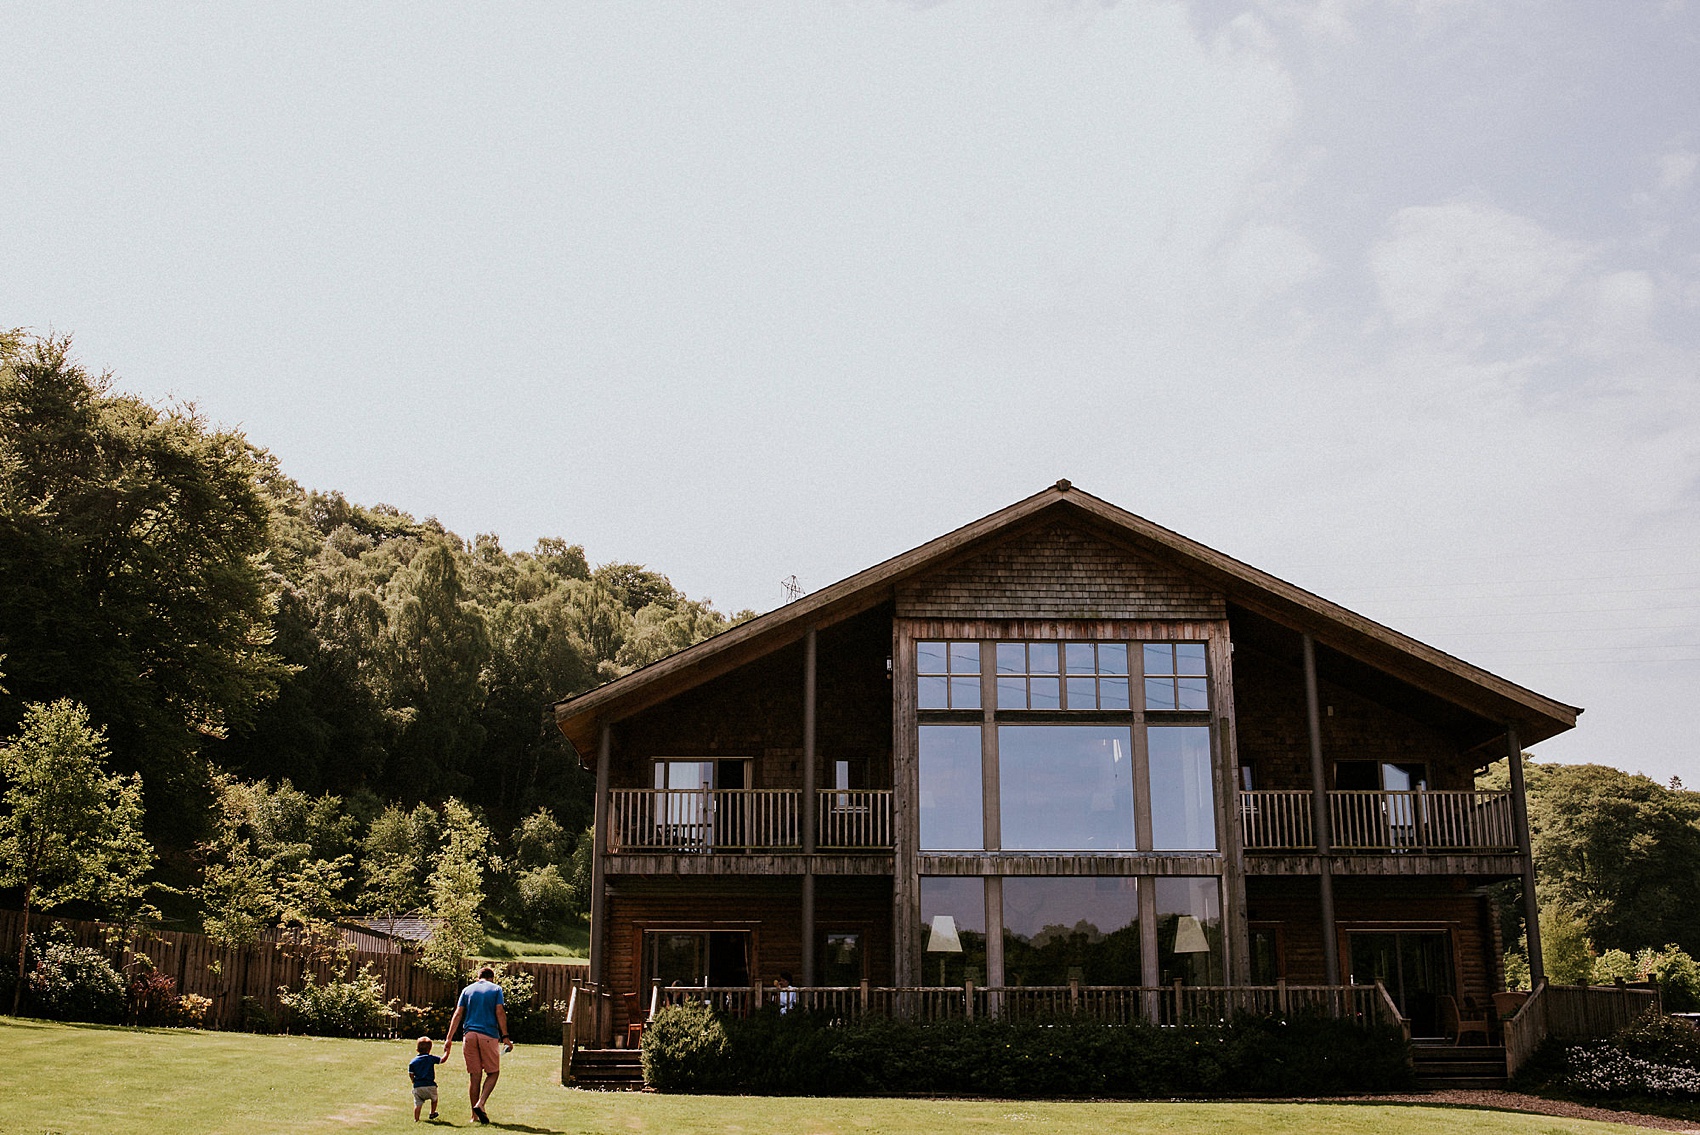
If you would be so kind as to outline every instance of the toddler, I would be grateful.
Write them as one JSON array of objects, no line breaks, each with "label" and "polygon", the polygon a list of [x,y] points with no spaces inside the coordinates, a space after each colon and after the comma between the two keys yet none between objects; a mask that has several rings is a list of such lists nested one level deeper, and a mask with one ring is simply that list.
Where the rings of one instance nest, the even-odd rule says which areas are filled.
[{"label": "toddler", "polygon": [[411,1079],[415,1122],[419,1121],[421,1109],[425,1101],[430,1100],[431,1110],[428,1118],[434,1120],[438,1118],[438,1091],[435,1079],[435,1068],[437,1064],[447,1060],[453,1041],[446,1042],[443,1056],[438,1057],[431,1054],[433,1043],[429,1037],[420,1037],[415,1045],[418,1053],[409,1063],[408,1070]]}]

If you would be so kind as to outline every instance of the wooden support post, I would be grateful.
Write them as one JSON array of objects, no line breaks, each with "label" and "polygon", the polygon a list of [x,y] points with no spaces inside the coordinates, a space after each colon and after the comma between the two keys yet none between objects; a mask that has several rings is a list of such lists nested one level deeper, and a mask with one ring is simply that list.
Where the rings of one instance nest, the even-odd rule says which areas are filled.
[{"label": "wooden support post", "polygon": [[804,643],[802,793],[801,839],[804,862],[801,901],[801,935],[802,985],[812,987],[816,984],[814,855],[817,847],[817,825],[819,812],[818,767],[816,744],[817,701],[817,631],[812,627],[807,631]]},{"label": "wooden support post", "polygon": [[[923,977],[918,868],[918,760],[917,756],[915,646],[903,620],[894,620],[892,667],[893,697],[893,776],[892,817],[894,842],[893,891],[893,983],[899,987],[919,986]],[[900,1000],[895,1007],[900,1015],[907,1012],[908,1003]]]},{"label": "wooden support post", "polygon": [[973,980],[966,980],[964,985],[965,997],[965,1018],[971,1022],[975,1016],[974,996],[975,986]]},{"label": "wooden support post", "polygon": [[1538,988],[1545,981],[1544,962],[1539,921],[1539,908],[1530,834],[1524,773],[1519,735],[1515,726],[1508,724],[1506,733],[1508,765],[1512,792],[1513,813],[1519,857],[1521,861],[1526,942],[1532,988]]},{"label": "wooden support post", "polygon": [[1313,795],[1313,824],[1318,863],[1322,942],[1326,985],[1335,986],[1341,984],[1332,875],[1330,815],[1328,803],[1328,780],[1323,760],[1319,700],[1314,641],[1311,635],[1302,635],[1303,666]]},{"label": "wooden support post", "polygon": [[[596,771],[596,791],[593,816],[592,883],[590,922],[590,942],[589,977],[599,990],[606,991],[608,978],[606,972],[607,906],[605,860],[608,846],[609,784],[611,757],[611,724],[603,723],[601,730]],[[598,1034],[597,1044],[605,1044],[612,1038]]]},{"label": "wooden support post", "polygon": [[1002,877],[986,876],[983,883],[983,903],[985,916],[987,967],[985,985],[995,987],[1006,985],[1002,929],[1003,921],[1003,898]]}]

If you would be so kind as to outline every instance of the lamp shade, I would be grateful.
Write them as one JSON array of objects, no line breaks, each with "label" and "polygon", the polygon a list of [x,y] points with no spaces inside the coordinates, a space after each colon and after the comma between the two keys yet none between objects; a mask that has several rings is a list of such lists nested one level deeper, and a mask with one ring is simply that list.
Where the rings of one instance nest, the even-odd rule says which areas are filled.
[{"label": "lamp shade", "polygon": [[963,952],[957,928],[953,916],[947,915],[936,915],[931,922],[931,930],[926,948],[926,952],[955,953]]},{"label": "lamp shade", "polygon": [[1173,949],[1175,953],[1202,953],[1210,951],[1210,947],[1199,919],[1191,915],[1181,915],[1177,922]]}]

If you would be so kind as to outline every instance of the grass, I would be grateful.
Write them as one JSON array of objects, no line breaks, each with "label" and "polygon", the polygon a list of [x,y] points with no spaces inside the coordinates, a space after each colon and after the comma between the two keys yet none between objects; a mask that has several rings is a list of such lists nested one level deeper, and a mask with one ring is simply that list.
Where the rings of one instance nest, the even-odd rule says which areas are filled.
[{"label": "grass", "polygon": [[[70,1025],[0,1018],[0,1132],[48,1135],[214,1135],[272,1135],[358,1130],[424,1132],[433,1128],[413,1125],[404,1067],[413,1049],[406,1041],[354,1041]],[[1138,1103],[896,1099],[805,1099],[673,1096],[564,1090],[558,1085],[559,1048],[522,1045],[504,1059],[502,1078],[490,1106],[492,1129],[548,1135],[875,1135],[915,1132],[930,1135],[1104,1135],[1384,1135],[1603,1135],[1633,1131],[1616,1125],[1515,1113],[1397,1104]],[[445,1127],[471,1127],[458,1053],[438,1073]]]},{"label": "grass", "polygon": [[479,956],[484,959],[504,961],[551,962],[586,962],[588,958],[589,930],[587,921],[579,921],[559,928],[549,941],[541,941],[496,923],[487,924],[485,938]]}]

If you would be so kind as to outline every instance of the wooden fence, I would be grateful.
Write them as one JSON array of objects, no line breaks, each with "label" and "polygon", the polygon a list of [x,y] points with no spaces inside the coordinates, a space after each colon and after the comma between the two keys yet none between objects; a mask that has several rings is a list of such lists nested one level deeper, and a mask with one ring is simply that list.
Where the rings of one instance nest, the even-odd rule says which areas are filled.
[{"label": "wooden fence", "polygon": [[1548,1037],[1569,1041],[1602,1039],[1649,1014],[1659,1012],[1661,1003],[1658,991],[1640,988],[1587,986],[1554,986],[1543,983],[1503,1026],[1508,1076],[1515,1076]]},{"label": "wooden fence", "polygon": [[[282,944],[263,942],[236,948],[220,947],[203,934],[31,915],[31,933],[40,934],[50,925],[62,926],[77,944],[97,949],[122,968],[137,954],[146,955],[157,971],[175,979],[179,994],[193,994],[211,999],[204,1026],[213,1029],[241,1029],[260,1014],[275,1016],[279,1011],[278,988],[298,989],[306,972],[320,981],[368,966],[383,984],[387,997],[420,1006],[451,1001],[459,991],[455,984],[435,978],[416,965],[414,954],[355,950],[331,961],[305,962]],[[582,964],[505,962],[507,972],[531,974],[536,983],[535,1003],[543,1007],[551,1023],[559,1025],[574,986],[583,982],[588,968]],[[0,911],[0,957],[16,959],[24,915],[17,911]]]}]

